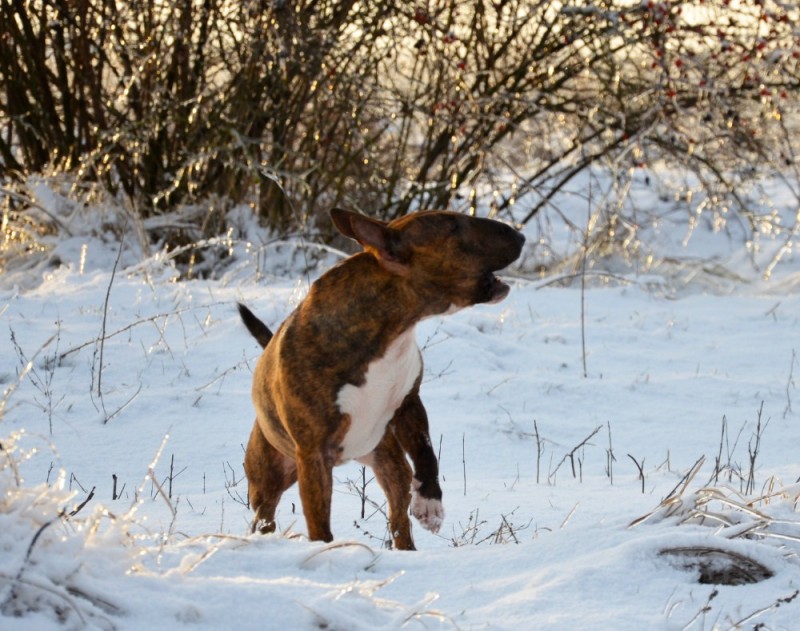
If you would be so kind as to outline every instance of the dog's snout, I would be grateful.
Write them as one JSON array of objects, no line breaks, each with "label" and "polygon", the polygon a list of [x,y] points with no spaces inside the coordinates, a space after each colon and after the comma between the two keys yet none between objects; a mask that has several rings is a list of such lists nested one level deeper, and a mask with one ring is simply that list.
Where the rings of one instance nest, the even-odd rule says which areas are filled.
[{"label": "dog's snout", "polygon": [[508,255],[509,259],[505,264],[508,265],[519,257],[526,239],[523,233],[510,225],[504,224],[498,224],[501,226],[500,235],[504,247],[500,248]]},{"label": "dog's snout", "polygon": [[525,236],[516,228],[504,222],[488,219],[476,219],[476,226],[483,231],[486,236],[493,235],[493,237],[506,242],[510,245],[514,245],[521,248],[525,241]]},{"label": "dog's snout", "polygon": [[500,270],[510,265],[521,255],[523,246],[525,242],[525,236],[513,226],[503,222],[485,218],[471,218],[475,237],[471,251],[476,261],[481,261],[486,269],[493,271]]},{"label": "dog's snout", "polygon": [[518,230],[510,226],[507,226],[508,232],[504,235],[504,239],[508,245],[509,254],[513,254],[513,260],[515,260],[521,253],[525,240],[524,234]]}]

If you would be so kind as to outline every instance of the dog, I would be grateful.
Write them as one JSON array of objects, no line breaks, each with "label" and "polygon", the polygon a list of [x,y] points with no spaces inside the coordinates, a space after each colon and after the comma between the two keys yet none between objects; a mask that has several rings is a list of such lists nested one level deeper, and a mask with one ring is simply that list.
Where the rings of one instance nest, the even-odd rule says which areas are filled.
[{"label": "dog", "polygon": [[428,531],[438,532],[444,516],[437,460],[430,440],[427,414],[419,395],[423,361],[415,337],[415,325],[424,319],[481,303],[500,303],[511,289],[494,274],[519,258],[525,238],[519,231],[501,222],[444,211],[416,212],[387,223],[338,207],[329,213],[338,231],[362,245],[364,250],[337,264],[313,283],[306,298],[274,333],[245,306],[238,304],[242,321],[264,350],[255,367],[252,392],[256,418],[246,450],[245,465],[250,505],[255,512],[252,531],[275,532],[275,511],[282,493],[297,481],[310,540],[333,541],[330,522],[334,466],[352,460],[370,466],[388,501],[390,530],[394,549],[415,550],[408,510]]}]

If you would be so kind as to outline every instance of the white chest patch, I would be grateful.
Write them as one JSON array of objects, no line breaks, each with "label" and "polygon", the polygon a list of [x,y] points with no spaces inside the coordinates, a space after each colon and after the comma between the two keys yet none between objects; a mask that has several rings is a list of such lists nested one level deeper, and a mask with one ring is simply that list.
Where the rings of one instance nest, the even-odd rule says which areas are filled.
[{"label": "white chest patch", "polygon": [[383,436],[389,422],[400,405],[413,386],[422,368],[420,352],[416,342],[415,332],[412,327],[395,340],[387,349],[383,356],[369,364],[365,377],[365,383],[359,387],[349,384],[342,387],[337,396],[337,404],[341,412],[350,415],[351,423],[342,445],[341,460],[348,460],[365,456],[373,451]]}]

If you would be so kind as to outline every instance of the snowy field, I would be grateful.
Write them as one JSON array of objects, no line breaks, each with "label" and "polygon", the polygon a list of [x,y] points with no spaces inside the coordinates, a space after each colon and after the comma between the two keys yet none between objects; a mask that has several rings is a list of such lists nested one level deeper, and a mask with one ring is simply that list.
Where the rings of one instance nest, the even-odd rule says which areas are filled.
[{"label": "snowy field", "polygon": [[87,629],[617,629],[796,629],[800,614],[800,393],[800,300],[797,262],[789,251],[768,282],[758,276],[782,240],[765,242],[760,270],[733,236],[697,234],[684,254],[687,258],[723,244],[713,265],[684,267],[680,274],[626,272],[602,281],[592,274],[586,287],[512,275],[512,293],[504,302],[426,321],[416,330],[426,365],[422,390],[440,463],[446,515],[441,533],[432,535],[415,524],[416,553],[388,551],[384,499],[375,482],[355,464],[335,469],[332,545],[308,542],[296,487],[285,493],[278,512],[279,535],[251,536],[242,458],[253,417],[249,390],[258,347],[240,323],[234,304],[242,300],[270,325],[276,325],[299,303],[313,278],[303,272],[303,249],[276,243],[253,252],[240,245],[228,271],[215,281],[176,281],[170,261],[125,250],[115,271],[116,244],[80,236],[56,246],[62,266],[0,280],[0,383],[5,393],[0,428],[0,627],[4,630]]}]

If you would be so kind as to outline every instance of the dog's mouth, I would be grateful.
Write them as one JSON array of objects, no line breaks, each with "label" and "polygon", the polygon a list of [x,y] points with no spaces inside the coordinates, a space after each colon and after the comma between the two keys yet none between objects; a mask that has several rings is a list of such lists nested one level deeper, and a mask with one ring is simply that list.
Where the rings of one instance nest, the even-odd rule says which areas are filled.
[{"label": "dog's mouth", "polygon": [[510,293],[510,286],[499,278],[494,274],[490,272],[483,279],[482,284],[485,288],[485,293],[486,299],[481,301],[490,304],[495,304],[500,302]]}]

